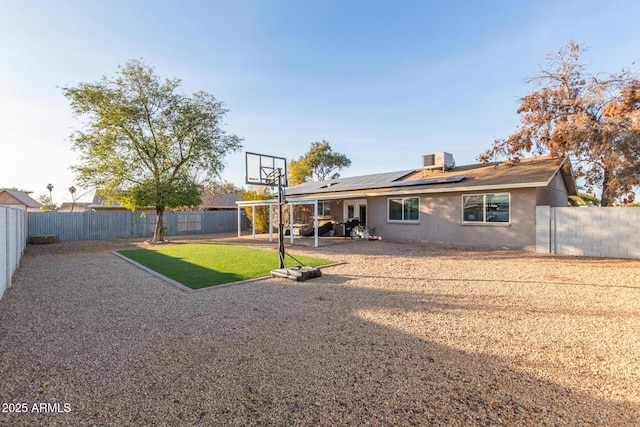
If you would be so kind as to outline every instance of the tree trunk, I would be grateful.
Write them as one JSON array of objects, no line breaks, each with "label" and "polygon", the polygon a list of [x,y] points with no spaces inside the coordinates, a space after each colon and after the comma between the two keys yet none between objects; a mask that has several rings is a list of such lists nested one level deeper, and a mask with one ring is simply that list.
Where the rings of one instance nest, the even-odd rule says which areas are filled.
[{"label": "tree trunk", "polygon": [[604,207],[611,206],[614,201],[612,197],[612,192],[609,186],[609,172],[605,167],[603,171],[602,191],[601,202],[601,206]]},{"label": "tree trunk", "polygon": [[153,240],[155,242],[164,242],[164,234],[165,232],[163,222],[164,207],[156,207],[156,220],[154,233]]}]

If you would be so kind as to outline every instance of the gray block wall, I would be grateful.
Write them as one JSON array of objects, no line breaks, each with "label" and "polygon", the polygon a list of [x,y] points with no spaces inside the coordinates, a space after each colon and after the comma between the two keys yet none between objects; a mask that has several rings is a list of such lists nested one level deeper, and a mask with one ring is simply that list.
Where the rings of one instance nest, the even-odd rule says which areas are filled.
[{"label": "gray block wall", "polygon": [[14,273],[20,264],[20,260],[26,245],[26,230],[27,212],[19,208],[0,206],[0,299],[5,290],[11,286],[12,278]]},{"label": "gray block wall", "polygon": [[542,252],[588,256],[640,259],[640,208],[609,207],[599,208],[551,208],[547,206],[538,206],[536,210],[536,251]]}]

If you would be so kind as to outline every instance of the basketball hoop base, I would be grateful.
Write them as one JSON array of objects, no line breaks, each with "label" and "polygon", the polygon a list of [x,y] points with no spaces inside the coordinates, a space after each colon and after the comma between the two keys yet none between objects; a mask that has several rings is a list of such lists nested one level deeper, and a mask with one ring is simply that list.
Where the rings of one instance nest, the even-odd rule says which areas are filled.
[{"label": "basketball hoop base", "polygon": [[321,272],[318,268],[301,266],[293,266],[295,267],[283,268],[275,269],[271,271],[271,276],[285,278],[297,281],[306,281],[306,280],[322,276]]}]

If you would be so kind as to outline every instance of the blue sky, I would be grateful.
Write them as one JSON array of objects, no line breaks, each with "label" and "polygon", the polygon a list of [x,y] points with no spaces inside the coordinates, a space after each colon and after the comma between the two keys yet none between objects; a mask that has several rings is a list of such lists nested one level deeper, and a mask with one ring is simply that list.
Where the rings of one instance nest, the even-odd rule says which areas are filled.
[{"label": "blue sky", "polygon": [[534,88],[525,81],[537,72],[546,55],[574,40],[589,48],[583,56],[589,71],[617,72],[640,60],[640,2],[628,1],[332,1],[66,1],[0,1],[0,131],[1,151],[0,186],[28,189],[36,196],[47,193],[46,184],[53,183],[54,202],[70,201],[67,188],[76,183],[69,166],[77,162],[68,136],[83,123],[74,119],[60,88],[115,75],[118,66],[138,57],[154,67],[159,76],[181,78],[185,92],[208,91],[227,105],[226,130],[245,139],[242,152],[229,156],[221,179],[244,186],[244,150],[291,158],[303,156],[313,141],[328,140],[335,151],[348,155],[353,166],[342,171],[343,177],[420,167],[422,154],[439,151],[452,152],[457,164],[469,164],[497,138],[507,138],[519,125],[518,99]]}]

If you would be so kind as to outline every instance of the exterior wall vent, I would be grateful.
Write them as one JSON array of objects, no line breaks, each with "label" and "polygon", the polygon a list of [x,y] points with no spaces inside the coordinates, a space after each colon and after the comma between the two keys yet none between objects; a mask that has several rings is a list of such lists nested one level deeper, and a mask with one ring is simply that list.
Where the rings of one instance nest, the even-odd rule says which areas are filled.
[{"label": "exterior wall vent", "polygon": [[438,153],[427,154],[423,155],[423,169],[433,169],[442,168],[443,170],[455,168],[455,162],[452,154],[444,152],[436,152]]}]

